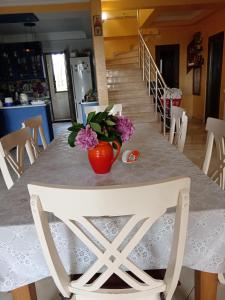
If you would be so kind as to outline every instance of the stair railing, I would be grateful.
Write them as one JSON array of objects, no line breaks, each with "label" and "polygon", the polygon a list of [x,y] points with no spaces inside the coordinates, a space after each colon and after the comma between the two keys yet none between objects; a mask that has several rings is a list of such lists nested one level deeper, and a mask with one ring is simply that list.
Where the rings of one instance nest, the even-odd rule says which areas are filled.
[{"label": "stair railing", "polygon": [[146,81],[148,89],[149,96],[153,95],[154,107],[156,118],[158,118],[158,113],[160,114],[160,118],[163,123],[163,134],[166,135],[166,133],[170,127],[170,104],[168,108],[167,103],[166,96],[166,91],[168,88],[155,62],[145,41],[140,31],[139,32],[139,66],[142,70],[143,81]]}]

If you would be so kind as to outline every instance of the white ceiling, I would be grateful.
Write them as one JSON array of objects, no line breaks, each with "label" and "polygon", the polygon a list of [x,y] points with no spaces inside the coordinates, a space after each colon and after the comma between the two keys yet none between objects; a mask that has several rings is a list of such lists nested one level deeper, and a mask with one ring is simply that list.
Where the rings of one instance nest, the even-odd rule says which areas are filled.
[{"label": "white ceiling", "polygon": [[[37,13],[36,15],[39,19],[34,29],[36,33],[60,32],[75,31],[84,31],[86,35],[89,39],[91,36],[91,17],[89,11],[72,11],[74,12],[52,13]],[[23,23],[16,23],[12,24],[0,24],[0,34],[5,35],[10,35],[21,34],[30,32],[30,28],[24,27]]]},{"label": "white ceiling", "polygon": [[89,2],[89,0],[0,0],[0,7],[9,6],[27,5],[31,5],[46,4],[56,4],[73,3],[80,3]]}]

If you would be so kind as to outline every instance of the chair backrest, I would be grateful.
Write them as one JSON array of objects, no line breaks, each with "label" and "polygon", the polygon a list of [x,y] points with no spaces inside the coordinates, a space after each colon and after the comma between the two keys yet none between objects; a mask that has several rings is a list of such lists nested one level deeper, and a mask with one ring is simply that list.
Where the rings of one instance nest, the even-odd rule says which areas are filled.
[{"label": "chair backrest", "polygon": [[[86,116],[87,117],[89,113],[95,111],[96,113],[101,112],[102,112],[106,109],[108,105],[102,105],[98,106],[89,106],[84,108]],[[121,117],[122,113],[122,104],[114,104],[112,110],[111,108],[110,114],[115,115],[120,115]]]},{"label": "chair backrest", "polygon": [[215,141],[216,148],[217,154],[217,161],[218,159],[217,165],[215,169],[212,173],[212,174],[211,178],[216,182],[217,182],[222,189],[225,189],[225,147],[224,143],[225,135],[225,121],[223,120],[212,118],[208,118],[207,121],[206,125],[207,137],[206,148],[205,157],[203,165],[203,172],[208,175],[211,160],[212,158],[212,154],[214,142]]},{"label": "chair backrest", "polygon": [[181,108],[176,106],[172,106],[171,109],[171,121],[170,132],[169,141],[172,145],[174,142],[177,146],[179,151],[183,152],[184,147],[186,139],[187,129],[188,122],[188,118],[185,112],[186,111]]},{"label": "chair backrest", "polygon": [[[132,288],[121,290],[121,294],[127,294],[127,300],[134,293],[138,297],[164,292],[167,300],[171,299],[178,281],[182,264],[186,234],[189,206],[190,177],[174,179],[157,183],[134,186],[83,188],[71,188],[59,186],[52,186],[33,184],[28,185],[29,192],[31,197],[31,206],[35,224],[46,260],[52,276],[58,288],[65,297],[69,297],[71,293],[89,293],[90,298],[97,299],[98,293],[105,293],[101,286],[115,273]],[[161,216],[171,207],[176,207],[173,241],[168,266],[164,280],[155,280],[143,271],[127,258],[155,222]],[[48,220],[48,213],[52,213],[64,222],[67,226],[94,254],[97,258],[96,262],[77,280],[71,281],[60,259],[51,235]],[[92,218],[102,216],[112,217],[119,216],[131,216],[114,240],[110,242],[92,223]],[[91,283],[87,283],[101,270],[103,266],[107,267],[98,278]],[[138,281],[120,267],[123,266],[141,280]],[[107,290],[107,294],[113,294],[116,290]],[[103,299],[112,299],[105,294]],[[136,227],[135,233],[130,232]],[[117,300],[121,299],[119,294]],[[97,245],[93,240],[98,241]]]},{"label": "chair backrest", "polygon": [[40,135],[40,137],[44,151],[47,147],[47,144],[42,125],[42,119],[41,115],[25,120],[22,124],[23,127],[28,127],[31,129],[32,133],[33,142],[32,145],[34,149],[35,156],[36,158],[39,156],[40,150],[39,152],[38,141],[38,135]]},{"label": "chair backrest", "polygon": [[[24,153],[25,147],[29,157],[30,163],[33,164],[35,160],[33,150],[31,145],[31,141],[32,137],[31,137],[29,128],[24,128],[19,131],[13,132],[5,136],[0,139],[0,168],[7,187],[8,189],[12,187],[13,181],[8,168],[9,164],[19,178],[24,171]],[[16,151],[16,157],[14,157],[11,152],[15,149]]]}]

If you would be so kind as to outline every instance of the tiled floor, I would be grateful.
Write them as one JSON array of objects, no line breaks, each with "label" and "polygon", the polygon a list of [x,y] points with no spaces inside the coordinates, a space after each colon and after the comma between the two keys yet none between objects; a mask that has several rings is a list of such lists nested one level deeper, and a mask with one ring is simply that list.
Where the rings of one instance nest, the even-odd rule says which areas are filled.
[{"label": "tiled floor", "polygon": [[[206,134],[204,129],[204,125],[198,121],[193,120],[189,122],[187,139],[184,151],[184,154],[192,160],[196,164],[201,167],[204,157],[204,153],[206,138]],[[174,296],[172,300],[194,300],[194,271],[190,269],[183,268],[180,278],[181,286],[178,287]],[[51,278],[47,278],[36,283],[37,292],[38,296],[38,300],[60,300],[57,290]],[[54,126],[55,136],[64,132],[66,134],[66,130],[70,125],[70,123],[55,123]],[[225,299],[225,286],[220,285],[218,289],[218,295],[217,300]],[[12,300],[11,293],[0,293],[0,300]],[[160,128],[157,124],[155,128]]]},{"label": "tiled floor", "polygon": [[56,137],[62,134],[66,134],[66,135],[68,134],[68,130],[67,129],[71,126],[71,122],[58,122],[53,124],[54,133],[54,137]]}]

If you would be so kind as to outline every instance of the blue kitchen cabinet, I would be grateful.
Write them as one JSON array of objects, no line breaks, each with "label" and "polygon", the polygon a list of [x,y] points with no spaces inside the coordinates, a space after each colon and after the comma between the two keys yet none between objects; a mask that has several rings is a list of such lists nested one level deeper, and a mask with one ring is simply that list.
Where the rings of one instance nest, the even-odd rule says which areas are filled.
[{"label": "blue kitchen cabinet", "polygon": [[[7,134],[20,129],[21,127],[22,122],[27,119],[40,115],[42,116],[44,133],[48,144],[54,139],[53,129],[51,120],[50,105],[51,104],[44,104],[42,105],[28,105],[22,106],[4,107],[0,108],[0,137],[1,137]],[[38,142],[41,146],[40,136]]]}]

